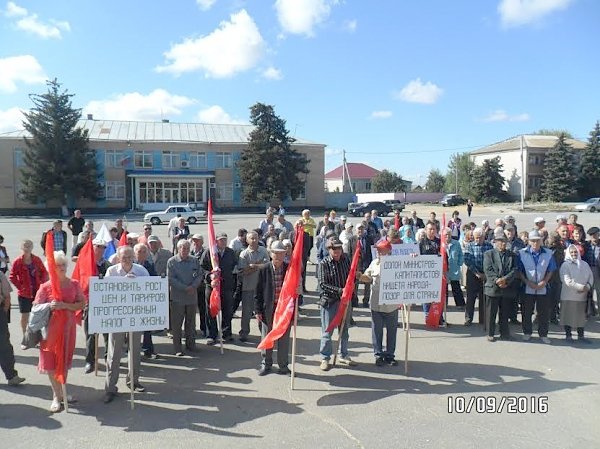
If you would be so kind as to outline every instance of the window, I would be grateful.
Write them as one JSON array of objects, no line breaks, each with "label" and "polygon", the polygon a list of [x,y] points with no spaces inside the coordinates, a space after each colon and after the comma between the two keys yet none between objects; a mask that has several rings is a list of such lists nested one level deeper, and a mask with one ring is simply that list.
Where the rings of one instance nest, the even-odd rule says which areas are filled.
[{"label": "window", "polygon": [[125,183],[122,181],[106,181],[106,187],[105,185],[106,191],[106,200],[125,200]]},{"label": "window", "polygon": [[543,163],[544,159],[542,155],[533,154],[529,156],[529,165],[543,165]]},{"label": "window", "polygon": [[529,176],[528,179],[528,188],[537,188],[541,187],[542,180],[541,177],[537,176]]},{"label": "window", "polygon": [[105,155],[105,166],[107,167],[118,168],[123,166],[124,162],[124,155],[123,151],[117,150],[106,150]]},{"label": "window", "polygon": [[25,166],[24,157],[24,150],[18,148],[14,150],[14,156],[15,166],[16,168],[20,168]]},{"label": "window", "polygon": [[173,169],[180,168],[180,155],[172,151],[162,151],[162,167],[165,169]]},{"label": "window", "polygon": [[216,155],[216,168],[231,168],[233,164],[233,161],[232,154],[228,152],[217,152]]},{"label": "window", "polygon": [[232,201],[233,199],[233,183],[219,183],[221,184],[217,184],[216,191],[216,198],[217,200],[228,201]]},{"label": "window", "polygon": [[366,182],[365,185],[365,189],[368,191],[372,190],[371,189],[371,182]]},{"label": "window", "polygon": [[152,153],[149,151],[145,151],[135,151],[134,156],[134,164],[135,168],[152,168],[153,164]]},{"label": "window", "polygon": [[305,200],[306,198],[306,185],[305,183],[302,187],[302,189],[298,194],[296,198],[296,200]]},{"label": "window", "polygon": [[200,169],[201,168],[206,168],[207,164],[206,152],[191,152],[190,155],[189,160],[190,164],[190,168]]}]

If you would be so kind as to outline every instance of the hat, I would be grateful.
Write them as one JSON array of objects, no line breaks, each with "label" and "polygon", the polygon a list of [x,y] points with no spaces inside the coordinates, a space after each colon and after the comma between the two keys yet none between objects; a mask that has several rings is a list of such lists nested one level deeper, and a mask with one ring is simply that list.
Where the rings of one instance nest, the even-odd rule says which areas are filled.
[{"label": "hat", "polygon": [[529,232],[528,237],[529,240],[540,240],[543,238],[538,230],[534,230]]},{"label": "hat", "polygon": [[127,235],[127,239],[137,239],[141,236],[137,233],[135,233],[131,232],[133,233],[128,233]]},{"label": "hat", "polygon": [[341,221],[343,221],[347,220],[347,217],[344,215],[343,214],[340,218]]},{"label": "hat", "polygon": [[592,227],[587,230],[587,234],[591,236],[592,235],[596,234],[600,232],[600,230],[599,228],[594,226],[595,227]]},{"label": "hat", "polygon": [[92,243],[93,243],[94,246],[102,246],[106,247],[107,246],[107,242],[100,238],[95,238],[97,239],[94,239]]},{"label": "hat", "polygon": [[387,240],[383,239],[378,242],[377,241],[376,248],[377,250],[382,251],[390,250],[390,252],[392,248],[392,244]]},{"label": "hat", "polygon": [[561,214],[560,214],[556,216],[556,221],[563,220],[567,220],[567,217],[565,215]]},{"label": "hat", "polygon": [[154,235],[150,235],[147,239],[148,244],[149,243],[154,242],[160,242],[160,240],[158,236]]},{"label": "hat", "polygon": [[534,223],[536,224],[541,222],[545,222],[545,219],[542,217],[537,217],[534,219]]},{"label": "hat", "polygon": [[365,228],[365,224],[362,222],[361,222],[356,226],[357,230],[359,228]]},{"label": "hat", "polygon": [[489,221],[487,220],[483,220],[481,224],[483,225],[481,226],[485,226],[489,225]]},{"label": "hat", "polygon": [[506,225],[504,229],[505,231],[510,230],[516,231],[516,227],[514,225],[510,224],[509,224],[507,225]]},{"label": "hat", "polygon": [[284,239],[281,241],[284,247],[291,246],[292,244],[291,240],[289,239]]},{"label": "hat", "polygon": [[506,215],[504,218],[505,221],[514,220],[516,219],[511,215]]},{"label": "hat", "polygon": [[282,241],[276,240],[271,243],[270,248],[270,252],[279,253],[285,252],[287,251]]},{"label": "hat", "polygon": [[344,226],[345,229],[348,229],[353,227],[354,225],[350,222],[346,222]]},{"label": "hat", "polygon": [[199,234],[193,234],[191,237],[192,240],[199,240],[204,238]]},{"label": "hat", "polygon": [[228,237],[226,233],[221,231],[222,232],[217,233],[216,236],[216,240],[227,239],[227,237]]},{"label": "hat", "polygon": [[342,248],[343,245],[341,241],[336,237],[334,238],[332,238],[327,244],[327,249],[333,249]]},{"label": "hat", "polygon": [[493,239],[496,240],[507,240],[506,236],[502,227],[496,227],[494,231],[494,235]]}]

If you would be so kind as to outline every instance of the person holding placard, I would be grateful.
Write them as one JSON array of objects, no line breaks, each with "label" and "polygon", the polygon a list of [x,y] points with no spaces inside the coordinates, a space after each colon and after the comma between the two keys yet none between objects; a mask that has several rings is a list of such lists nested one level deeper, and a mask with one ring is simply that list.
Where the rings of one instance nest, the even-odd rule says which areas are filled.
[{"label": "person holding placard", "polygon": [[463,252],[459,241],[454,238],[451,227],[447,227],[442,229],[441,233],[443,245],[446,247],[446,255],[448,263],[447,279],[451,287],[454,300],[456,307],[464,308],[465,304],[464,296],[460,284],[461,270],[464,260]]},{"label": "person holding placard", "polygon": [[[398,305],[379,304],[380,276],[380,267],[381,257],[391,254],[392,250],[392,244],[387,240],[382,240],[376,244],[376,248],[378,257],[372,261],[370,265],[360,277],[360,281],[371,284],[370,297],[370,304],[372,320],[372,339],[376,366],[383,366],[385,363],[391,366],[395,366],[399,363],[395,360],[395,352],[397,332],[398,312]],[[385,326],[386,332],[386,340],[385,351],[383,348],[383,330]]]},{"label": "person holding placard", "polygon": [[[422,255],[440,255],[441,243],[440,239],[437,237],[438,227],[434,221],[429,221],[425,227],[425,234],[424,238],[418,241],[421,256]],[[430,303],[423,303],[422,307],[425,315],[425,322],[427,322],[427,318],[429,314],[430,307]],[[443,316],[440,315],[440,325],[443,324]]]},{"label": "person holding placard", "polygon": [[[118,391],[117,384],[119,376],[119,369],[122,352],[126,334],[125,332],[109,333],[109,341],[107,357],[107,365],[104,402],[109,403],[114,399]],[[148,271],[142,266],[133,262],[134,258],[134,249],[128,246],[118,247],[117,253],[120,263],[108,268],[107,272],[105,277],[132,277],[149,276]],[[141,364],[141,332],[132,332],[133,338],[129,339],[128,344],[129,350],[132,354],[133,366],[129,366],[129,369],[126,382],[128,386],[138,392],[145,392],[145,387],[139,381],[139,376]],[[133,376],[131,376],[131,371],[133,367]]]}]

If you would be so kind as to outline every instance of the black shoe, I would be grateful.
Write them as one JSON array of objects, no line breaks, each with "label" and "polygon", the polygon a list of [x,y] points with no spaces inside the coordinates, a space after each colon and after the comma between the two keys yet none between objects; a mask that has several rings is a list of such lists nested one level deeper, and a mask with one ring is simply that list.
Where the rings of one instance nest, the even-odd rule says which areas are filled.
[{"label": "black shoe", "polygon": [[217,344],[217,340],[212,338],[209,338],[206,344],[210,346],[216,345]]},{"label": "black shoe", "polygon": [[[145,392],[146,390],[146,388],[142,385],[139,383],[134,383],[133,388],[134,391],[139,392]],[[130,382],[126,382],[127,386],[131,389],[131,384]]]},{"label": "black shoe", "polygon": [[510,341],[514,339],[509,335],[507,336],[500,336],[500,340],[503,341]]},{"label": "black shoe", "polygon": [[233,335],[226,335],[228,336],[223,336],[223,341],[226,342],[233,342],[234,340],[234,339]]},{"label": "black shoe", "polygon": [[554,318],[550,320],[551,323],[557,325],[559,325],[559,320],[556,318]]},{"label": "black shoe", "polygon": [[291,374],[291,370],[286,366],[282,367],[281,366],[278,370],[278,374],[283,375],[287,375]]},{"label": "black shoe", "polygon": [[350,320],[350,324],[351,328],[352,326],[356,326],[356,324],[355,320],[351,318]]},{"label": "black shoe", "polygon": [[521,325],[522,323],[517,319],[510,319],[509,322],[510,324],[517,325]]},{"label": "black shoe", "polygon": [[84,373],[87,374],[88,374],[94,371],[94,368],[92,364],[87,362],[84,368]]},{"label": "black shoe", "polygon": [[572,343],[574,340],[572,336],[573,335],[566,335],[566,341],[570,343]]},{"label": "black shoe", "polygon": [[377,357],[375,361],[375,365],[379,367],[384,366],[385,362],[383,358],[381,357]]},{"label": "black shoe", "polygon": [[578,343],[591,344],[592,342],[588,339],[584,337],[578,337]]},{"label": "black shoe", "polygon": [[240,336],[239,341],[244,343],[248,341],[248,337],[244,335],[245,336]]},{"label": "black shoe", "polygon": [[363,308],[369,308],[369,303],[367,302],[363,302],[362,305]]},{"label": "black shoe", "polygon": [[398,365],[398,361],[394,358],[390,358],[392,359],[386,359],[386,363],[390,366],[396,366]]},{"label": "black shoe", "polygon": [[464,323],[464,326],[468,326],[467,327],[472,325],[472,320],[470,319],[466,319]]},{"label": "black shoe", "polygon": [[179,357],[183,357],[184,356],[184,352],[183,351],[179,351],[175,353],[175,356]]},{"label": "black shoe", "polygon": [[106,404],[112,402],[116,396],[116,393],[112,392],[106,392],[103,398],[103,402]]},{"label": "black shoe", "polygon": [[259,377],[260,376],[264,376],[270,373],[271,371],[271,367],[269,366],[262,365],[258,372]]}]

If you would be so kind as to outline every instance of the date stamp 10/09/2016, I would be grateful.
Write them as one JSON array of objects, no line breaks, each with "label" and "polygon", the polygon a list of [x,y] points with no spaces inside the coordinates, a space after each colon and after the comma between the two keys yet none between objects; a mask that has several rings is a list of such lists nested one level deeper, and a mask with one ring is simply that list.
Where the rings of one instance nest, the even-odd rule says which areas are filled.
[{"label": "date stamp 10/09/2016", "polygon": [[532,395],[530,396],[464,396],[459,395],[455,396],[448,396],[447,401],[447,413],[464,414],[474,413],[481,414],[498,414],[502,413],[515,414],[533,414],[537,413],[542,414],[548,413],[548,397]]}]

